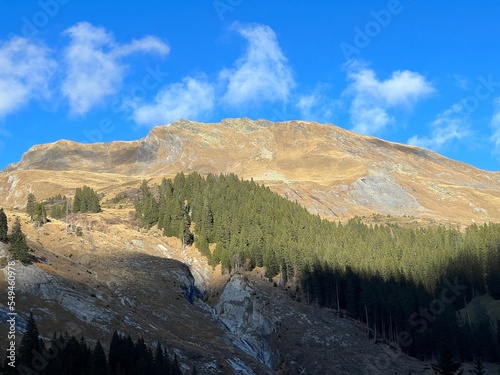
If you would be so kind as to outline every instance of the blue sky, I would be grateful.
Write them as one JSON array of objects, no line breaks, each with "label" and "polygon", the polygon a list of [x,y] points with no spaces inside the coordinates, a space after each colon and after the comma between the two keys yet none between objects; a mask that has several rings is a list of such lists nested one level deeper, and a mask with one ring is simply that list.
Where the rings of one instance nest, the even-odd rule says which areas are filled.
[{"label": "blue sky", "polygon": [[492,0],[479,2],[465,1],[396,0],[384,1],[266,1],[258,0],[150,1],[142,3],[127,1],[48,0],[28,1],[2,0],[0,16],[0,169],[17,160],[34,144],[53,142],[62,138],[87,143],[99,141],[132,140],[144,137],[153,126],[172,122],[180,118],[214,123],[228,117],[264,118],[273,121],[300,119],[334,124],[347,129],[393,141],[421,146],[483,169],[495,171],[500,169],[500,27],[498,23],[500,2]]}]

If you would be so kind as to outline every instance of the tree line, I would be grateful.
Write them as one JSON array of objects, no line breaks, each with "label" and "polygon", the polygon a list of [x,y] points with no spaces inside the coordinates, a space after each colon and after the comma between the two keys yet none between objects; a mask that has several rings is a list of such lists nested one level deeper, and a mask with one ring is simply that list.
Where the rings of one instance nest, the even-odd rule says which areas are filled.
[{"label": "tree line", "polygon": [[[403,227],[396,225],[367,225],[358,217],[346,223],[328,221],[310,213],[303,207],[274,193],[268,188],[252,181],[243,181],[233,174],[216,176],[211,174],[203,177],[197,173],[186,175],[179,173],[172,179],[163,179],[160,185],[150,187],[144,180],[135,203],[136,216],[142,227],[149,228],[155,225],[166,235],[180,238],[185,245],[194,244],[213,266],[220,264],[223,272],[264,266],[267,278],[277,277],[280,284],[292,283],[300,287],[301,294],[306,302],[346,312],[349,317],[365,322],[372,338],[398,343],[398,332],[409,332],[411,343],[401,348],[409,354],[422,359],[438,357],[442,342],[459,334],[452,342],[452,351],[463,360],[471,360],[478,352],[492,361],[499,362],[500,338],[498,323],[484,316],[484,306],[474,307],[478,312],[473,319],[461,312],[474,297],[488,293],[495,298],[500,298],[500,224],[471,225],[463,232],[457,228],[440,226],[425,228]],[[465,286],[452,302],[433,305],[450,282]],[[430,306],[437,314],[421,316],[419,310]]]},{"label": "tree line", "polygon": [[[130,335],[120,335],[115,331],[112,336],[107,357],[102,345],[99,340],[92,348],[83,337],[79,339],[68,334],[54,333],[52,338],[46,345],[40,337],[36,322],[31,313],[17,353],[15,367],[9,366],[10,358],[6,359],[0,370],[3,374],[75,375],[182,375],[176,355],[169,354],[163,345],[157,343],[153,348],[147,345],[142,337],[133,342]],[[197,370],[193,370],[194,375]]]}]

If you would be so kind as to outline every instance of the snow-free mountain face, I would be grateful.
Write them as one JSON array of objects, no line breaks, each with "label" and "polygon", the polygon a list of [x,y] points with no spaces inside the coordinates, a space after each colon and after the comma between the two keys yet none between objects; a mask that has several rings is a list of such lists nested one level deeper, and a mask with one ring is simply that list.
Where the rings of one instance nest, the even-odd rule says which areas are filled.
[{"label": "snow-free mountain face", "polygon": [[411,217],[464,224],[500,221],[500,174],[482,171],[465,164],[448,159],[428,150],[359,135],[334,126],[301,121],[273,123],[265,120],[225,119],[219,123],[200,123],[183,120],[167,125],[153,128],[145,138],[137,141],[88,144],[83,144],[62,140],[54,143],[34,146],[26,152],[21,161],[6,168],[0,175],[0,204],[13,207],[22,207],[26,201],[26,195],[32,188],[40,199],[59,193],[64,194],[85,183],[101,191],[108,190],[115,186],[140,180],[175,175],[178,171],[206,173],[234,173],[244,179],[253,179],[268,186],[273,190],[305,206],[312,212],[331,219],[345,219],[356,215],[367,216],[374,214]]},{"label": "snow-free mountain face", "polygon": [[[388,215],[410,223],[428,224],[432,221],[462,223],[500,220],[500,175],[482,171],[422,149],[357,135],[334,126],[298,121],[275,123],[245,119],[229,119],[215,125],[184,121],[154,128],[145,139],[129,142],[98,143],[89,145],[66,141],[32,147],[19,162],[0,172],[0,206],[5,207],[11,226],[15,216],[21,216],[23,229],[37,262],[17,268],[16,297],[20,325],[24,324],[31,310],[36,316],[40,332],[48,338],[55,331],[67,331],[71,334],[82,335],[92,344],[99,340],[107,348],[113,330],[137,337],[143,336],[148,344],[160,342],[168,346],[179,358],[185,372],[190,374],[193,362],[202,374],[280,374],[319,373],[323,374],[404,373],[423,374],[427,364],[406,356],[389,345],[377,343],[367,337],[365,326],[326,309],[306,304],[295,287],[278,285],[266,278],[262,268],[222,275],[219,265],[214,270],[194,246],[185,246],[177,239],[164,237],[159,229],[139,230],[134,220],[132,199],[115,204],[111,200],[119,193],[136,191],[144,178],[151,184],[178,172],[235,173],[243,179],[252,179],[330,219],[346,219],[355,215]],[[103,212],[70,215],[71,226],[82,228],[81,236],[66,232],[66,222],[54,219],[40,227],[31,223],[23,211],[28,193],[33,192],[39,201],[60,194],[71,197],[81,185],[88,185],[103,195]],[[0,243],[0,260],[5,261],[8,246]],[[0,288],[7,289],[6,279],[0,277]],[[0,325],[0,334],[6,336],[6,325]],[[0,304],[0,312],[4,313],[7,306]]]}]

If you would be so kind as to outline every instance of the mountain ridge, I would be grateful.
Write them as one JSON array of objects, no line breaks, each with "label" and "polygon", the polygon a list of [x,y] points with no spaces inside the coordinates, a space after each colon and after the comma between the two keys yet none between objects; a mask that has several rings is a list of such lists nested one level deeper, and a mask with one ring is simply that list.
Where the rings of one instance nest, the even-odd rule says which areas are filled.
[{"label": "mountain ridge", "polygon": [[[105,186],[105,174],[116,174],[129,181],[144,178],[157,178],[173,175],[179,171],[206,174],[234,173],[245,179],[253,179],[268,186],[280,194],[305,206],[312,212],[331,219],[344,219],[358,215],[367,216],[374,214],[415,217],[442,222],[466,224],[477,222],[500,221],[500,173],[481,170],[461,162],[452,160],[430,150],[383,140],[375,137],[359,135],[334,125],[300,121],[274,122],[242,118],[223,120],[219,123],[204,123],[182,120],[152,128],[146,137],[135,141],[86,144],[64,140],[31,147],[18,163],[11,164],[0,173],[1,185],[8,184],[8,177],[27,171],[42,175],[44,170],[59,173],[77,171],[103,175],[98,187]],[[22,207],[22,201],[3,198],[0,203],[14,207]],[[60,193],[65,188],[53,186]]]}]

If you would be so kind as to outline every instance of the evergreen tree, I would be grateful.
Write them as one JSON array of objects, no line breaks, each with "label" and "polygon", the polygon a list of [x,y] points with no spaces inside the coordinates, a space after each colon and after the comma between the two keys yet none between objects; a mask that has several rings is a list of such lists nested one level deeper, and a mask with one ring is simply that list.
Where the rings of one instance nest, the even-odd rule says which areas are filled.
[{"label": "evergreen tree", "polygon": [[[146,181],[144,179],[141,184],[139,196],[135,203],[136,216],[140,221],[140,225],[145,228],[148,229],[157,223],[159,219],[158,204],[153,194],[148,186]],[[163,196],[162,191],[159,195]]]},{"label": "evergreen tree", "polygon": [[99,202],[99,198],[96,192],[91,188],[87,186],[82,187],[84,188],[77,188],[75,192],[75,196],[73,202],[73,212],[79,212],[86,213],[88,212],[92,213],[96,213],[101,211],[100,203]]},{"label": "evergreen tree", "polygon": [[42,347],[40,343],[39,334],[34,317],[31,311],[27,323],[26,330],[23,334],[18,352],[17,361],[18,365],[23,365],[29,368],[33,367],[32,366],[32,362],[35,358],[34,357],[37,352],[39,356],[42,351]]},{"label": "evergreen tree", "polygon": [[82,198],[83,200],[82,194],[82,190],[81,188],[77,188],[75,192],[75,195],[73,201],[73,206],[72,211],[75,212],[80,212],[82,203]]},{"label": "evergreen tree", "polygon": [[443,344],[442,346],[440,359],[437,364],[433,364],[432,368],[435,374],[444,375],[462,375],[463,371],[461,368],[461,364],[455,362],[453,358],[453,354],[451,348],[447,344]]},{"label": "evergreen tree", "polygon": [[8,220],[3,208],[0,208],[0,241],[2,242],[6,242],[8,238],[7,236],[8,230]]},{"label": "evergreen tree", "polygon": [[101,344],[99,340],[98,340],[92,353],[91,360],[90,370],[89,375],[108,375],[105,353]]},{"label": "evergreen tree", "polygon": [[116,330],[113,333],[110,345],[108,356],[108,364],[111,371],[111,374],[116,374],[118,366],[121,360],[121,354],[120,356],[121,348],[121,338],[118,334]]},{"label": "evergreen tree", "polygon": [[484,366],[484,364],[480,356],[478,356],[475,358],[473,370],[475,375],[485,375],[486,373]]},{"label": "evergreen tree", "polygon": [[13,226],[12,233],[10,239],[10,251],[14,259],[19,261],[25,263],[29,262],[31,258],[30,256],[25,234],[22,232],[21,225],[19,217],[17,216]]},{"label": "evergreen tree", "polygon": [[36,202],[35,207],[34,214],[32,215],[32,219],[39,225],[44,225],[47,221],[47,215],[45,205],[43,202]]},{"label": "evergreen tree", "polygon": [[32,221],[34,218],[35,213],[36,209],[36,203],[37,203],[35,195],[33,193],[29,193],[27,199],[26,212],[30,217]]}]

